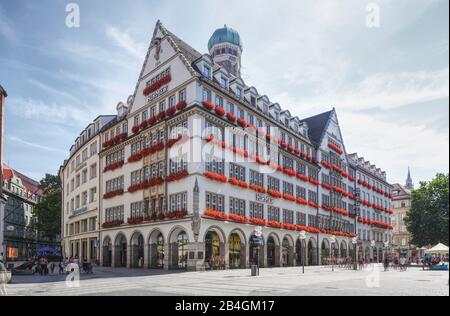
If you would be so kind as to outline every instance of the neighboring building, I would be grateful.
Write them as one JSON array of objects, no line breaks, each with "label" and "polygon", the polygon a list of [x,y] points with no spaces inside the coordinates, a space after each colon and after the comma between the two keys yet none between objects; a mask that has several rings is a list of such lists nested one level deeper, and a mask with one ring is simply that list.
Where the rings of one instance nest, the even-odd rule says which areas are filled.
[{"label": "neighboring building", "polygon": [[391,214],[394,212],[391,210],[392,186],[387,182],[386,175],[387,173],[355,153],[348,156],[352,171],[351,175],[356,178],[355,187],[354,187],[356,194],[360,196],[360,202],[357,207],[358,219],[358,257],[363,257],[368,261],[381,262],[385,256],[391,254],[392,237],[392,229]]},{"label": "neighboring building", "polygon": [[[100,176],[101,172],[100,168],[99,153],[101,149],[101,138],[100,133],[101,129],[116,123],[116,116],[108,115],[110,116],[99,116],[90,124],[82,132],[73,145],[70,150],[70,157],[65,163],[65,168],[60,170],[60,175],[63,190],[62,203],[63,214],[62,215],[62,233],[64,237],[62,241],[62,247],[66,255],[77,256],[82,259],[93,261],[98,260],[99,232],[99,219],[100,201],[99,197],[100,185]],[[125,125],[124,131],[126,134],[127,130]]]},{"label": "neighboring building", "polygon": [[[92,250],[84,250],[91,240],[98,245],[97,254],[102,265],[117,267],[202,270],[217,265],[233,268],[244,268],[257,261],[264,267],[327,263],[330,257],[346,257],[353,254],[352,239],[360,227],[354,213],[356,178],[357,171],[350,167],[335,109],[301,121],[239,78],[242,46],[238,33],[227,27],[217,30],[209,42],[210,55],[199,53],[166,29],[158,21],[133,95],[128,98],[127,106],[119,102],[116,116],[97,119],[89,137],[79,138],[59,172],[63,185],[63,243],[65,255],[93,259]],[[367,231],[376,231],[370,236],[389,236],[389,220],[380,215],[389,209],[384,207]],[[390,188],[383,177],[374,172],[370,179],[377,179],[375,188],[383,187],[388,197]],[[98,176],[84,183],[78,180],[95,163]],[[95,218],[97,224],[83,231],[81,222]],[[95,186],[98,197],[97,201],[83,199]],[[98,153],[88,152],[94,142],[98,145]],[[299,231],[306,231],[306,240],[299,240]],[[262,247],[257,244],[260,228],[262,235]]]},{"label": "neighboring building", "polygon": [[[1,167],[3,164],[3,150],[4,118],[4,109],[5,99],[7,96],[6,92],[0,84],[0,183],[3,183],[3,171]],[[6,198],[3,194],[2,190],[2,186],[0,184],[0,253],[5,253],[6,249],[4,245],[4,225],[3,221],[4,215],[4,206],[6,202]]]},{"label": "neighboring building", "polygon": [[45,238],[38,231],[36,227],[36,220],[33,215],[33,207],[42,200],[42,192],[39,187],[39,183],[20,173],[4,164],[3,167],[3,179],[2,188],[7,200],[4,213],[4,232],[5,254],[8,261],[24,261],[34,256],[36,249],[47,246],[54,247],[55,245]]},{"label": "neighboring building", "polygon": [[393,199],[392,206],[394,213],[392,216],[392,220],[394,227],[393,245],[395,256],[399,257],[404,256],[413,260],[415,260],[419,253],[417,247],[411,244],[411,235],[408,231],[404,220],[411,208],[411,195],[413,188],[410,172],[408,169],[408,175],[406,185],[396,184],[393,185]]}]

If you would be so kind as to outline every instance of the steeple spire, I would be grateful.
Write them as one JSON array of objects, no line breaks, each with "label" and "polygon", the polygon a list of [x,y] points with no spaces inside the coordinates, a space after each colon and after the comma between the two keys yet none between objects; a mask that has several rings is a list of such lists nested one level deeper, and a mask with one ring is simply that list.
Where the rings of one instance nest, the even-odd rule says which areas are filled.
[{"label": "steeple spire", "polygon": [[408,168],[408,174],[406,182],[406,186],[405,186],[407,189],[414,190],[414,186],[413,181],[411,175],[411,171],[409,166]]}]

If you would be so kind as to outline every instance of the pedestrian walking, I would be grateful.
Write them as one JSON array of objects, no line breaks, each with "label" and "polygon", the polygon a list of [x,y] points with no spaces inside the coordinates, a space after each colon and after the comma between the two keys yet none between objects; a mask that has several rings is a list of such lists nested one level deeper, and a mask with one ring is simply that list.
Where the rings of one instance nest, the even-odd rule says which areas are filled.
[{"label": "pedestrian walking", "polygon": [[59,275],[63,275],[64,274],[64,270],[65,266],[63,259],[61,259],[59,263]]},{"label": "pedestrian walking", "polygon": [[384,260],[384,270],[386,273],[389,269],[389,267],[390,261],[389,263],[389,258],[386,256]]},{"label": "pedestrian walking", "polygon": [[50,269],[52,276],[54,273],[54,269],[55,271],[56,266],[54,262],[53,261],[50,265]]}]

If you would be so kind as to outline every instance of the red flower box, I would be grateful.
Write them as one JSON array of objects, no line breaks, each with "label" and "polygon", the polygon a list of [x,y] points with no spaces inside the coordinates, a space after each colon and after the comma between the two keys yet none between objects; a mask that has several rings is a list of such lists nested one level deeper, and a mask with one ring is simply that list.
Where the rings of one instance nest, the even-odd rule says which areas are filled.
[{"label": "red flower box", "polygon": [[148,126],[152,126],[153,125],[157,122],[157,118],[156,117],[152,117],[148,119],[147,122]]},{"label": "red flower box", "polygon": [[304,205],[309,205],[308,201],[305,199],[301,198],[297,198],[296,201],[297,204]]},{"label": "red flower box", "polygon": [[105,199],[109,199],[114,197],[119,196],[124,194],[124,190],[123,189],[119,189],[119,190],[112,191],[104,194],[103,197]]},{"label": "red flower box", "polygon": [[174,115],[176,112],[176,107],[171,107],[167,109],[166,112],[166,116],[170,117]]},{"label": "red flower box", "polygon": [[227,119],[232,122],[236,122],[237,121],[237,117],[232,113],[227,113]]},{"label": "red flower box", "polygon": [[157,90],[166,84],[168,84],[171,80],[171,76],[169,75],[167,75],[149,86],[145,88],[143,92],[144,96],[147,96],[153,92]]},{"label": "red flower box", "polygon": [[117,221],[106,222],[102,224],[102,228],[106,229],[111,228],[118,227],[125,223],[124,222],[123,220],[115,220]]},{"label": "red flower box", "polygon": [[105,167],[104,170],[104,172],[112,171],[120,168],[124,165],[124,162],[122,161],[118,162],[117,162]]},{"label": "red flower box", "polygon": [[215,106],[209,101],[206,100],[202,102],[202,105],[209,110],[210,110],[210,111],[215,109]]},{"label": "red flower box", "polygon": [[332,190],[333,187],[329,184],[325,183],[322,183],[321,185],[324,189],[328,190]]},{"label": "red flower box", "polygon": [[168,140],[166,144],[167,149],[168,148],[171,148],[183,138],[182,134],[181,136],[180,134],[177,138]]},{"label": "red flower box", "polygon": [[135,134],[138,132],[139,132],[139,126],[135,126],[133,127],[132,128],[132,133]]},{"label": "red flower box", "polygon": [[184,110],[187,106],[187,105],[186,101],[181,101],[176,105],[176,109],[179,111],[180,111]]},{"label": "red flower box", "polygon": [[282,198],[283,196],[284,195],[280,192],[275,190],[273,190],[270,189],[266,192],[270,195],[275,198]]},{"label": "red flower box", "polygon": [[172,182],[181,180],[189,176],[189,172],[186,170],[181,171],[176,173],[173,173],[165,177],[166,182]]},{"label": "red flower box", "polygon": [[230,214],[228,217],[230,220],[241,223],[249,223],[249,219],[245,217],[235,214]]},{"label": "red flower box", "polygon": [[283,228],[289,230],[294,230],[294,232],[297,228],[297,226],[293,224],[288,223],[284,223],[283,226]]},{"label": "red flower box", "polygon": [[224,221],[228,219],[228,216],[225,214],[221,212],[210,209],[206,209],[204,213],[205,216],[217,219]]},{"label": "red flower box", "polygon": [[283,173],[289,176],[294,177],[296,176],[296,172],[294,170],[290,169],[284,169]]},{"label": "red flower box", "polygon": [[309,200],[308,205],[314,208],[318,208],[318,204],[312,201],[310,201]]},{"label": "red flower box", "polygon": [[320,184],[318,180],[315,179],[310,177],[309,180],[310,183],[317,186],[318,185]]},{"label": "red flower box", "polygon": [[261,193],[266,193],[266,191],[264,187],[253,184],[250,184],[249,187],[251,189],[254,191]]},{"label": "red flower box", "polygon": [[265,226],[267,225],[267,221],[263,219],[257,218],[251,218],[250,220],[250,224],[251,223],[258,226]]},{"label": "red flower box", "polygon": [[230,180],[229,178],[229,183],[232,185],[247,189],[248,187],[249,189],[249,185],[244,181],[241,181],[235,178],[231,178]]},{"label": "red flower box", "polygon": [[238,119],[238,121],[237,121],[240,126],[244,128],[246,128],[248,126],[247,122],[243,119]]},{"label": "red flower box", "polygon": [[128,158],[128,163],[132,163],[140,161],[143,157],[141,153],[133,155]]},{"label": "red flower box", "polygon": [[156,118],[158,121],[163,120],[164,120],[166,116],[166,112],[164,111],[162,112],[160,112],[156,117]]},{"label": "red flower box", "polygon": [[279,228],[280,230],[283,226],[283,224],[279,222],[275,221],[271,221],[267,222],[267,225],[274,228]]},{"label": "red flower box", "polygon": [[283,194],[283,199],[288,200],[286,201],[296,202],[296,198],[294,196],[287,194]]},{"label": "red flower box", "polygon": [[307,175],[299,173],[296,174],[298,175],[296,175],[298,179],[299,179],[306,182],[309,181],[309,177]]},{"label": "red flower box", "polygon": [[225,111],[222,107],[217,106],[215,109],[216,114],[220,116],[224,116],[226,112]]},{"label": "red flower box", "polygon": [[332,143],[329,143],[328,146],[330,148],[336,152],[340,154],[343,154],[344,151],[338,146]]},{"label": "red flower box", "polygon": [[211,172],[206,172],[205,171],[204,176],[212,180],[224,183],[226,183],[228,182],[228,178],[226,176],[219,174]]},{"label": "red flower box", "polygon": [[131,225],[136,225],[140,224],[144,222],[144,217],[136,217],[134,218],[129,218],[127,221],[128,224]]}]

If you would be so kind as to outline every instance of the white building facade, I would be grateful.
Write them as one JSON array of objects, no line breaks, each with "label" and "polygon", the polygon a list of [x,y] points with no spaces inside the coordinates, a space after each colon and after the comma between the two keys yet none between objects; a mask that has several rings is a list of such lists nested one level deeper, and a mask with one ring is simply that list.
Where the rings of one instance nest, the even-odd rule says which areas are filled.
[{"label": "white building facade", "polygon": [[[127,105],[119,103],[116,117],[94,129],[94,138],[73,152],[60,171],[65,190],[71,190],[70,184],[84,166],[76,167],[77,156],[95,140],[99,144],[98,154],[89,156],[86,165],[97,163],[98,177],[70,193],[64,192],[67,213],[63,224],[66,255],[75,255],[74,249],[83,249],[79,241],[88,239],[74,228],[72,235],[70,226],[85,217],[97,217],[97,228],[89,238],[97,238],[96,256],[102,265],[116,267],[200,270],[216,268],[245,268],[258,261],[262,267],[326,264],[334,259],[352,257],[355,253],[353,243],[359,226],[354,211],[356,178],[349,175],[353,172],[346,153],[335,110],[304,120],[292,116],[237,76],[240,72],[242,44],[237,33],[226,27],[215,32],[209,43],[211,55],[202,55],[167,30],[158,21],[134,94],[127,99]],[[97,188],[97,201],[85,210],[77,212],[76,198],[95,184]],[[75,158],[75,172],[69,171]],[[224,56],[230,58],[230,63],[224,62]],[[75,208],[70,207],[74,198]]]}]

